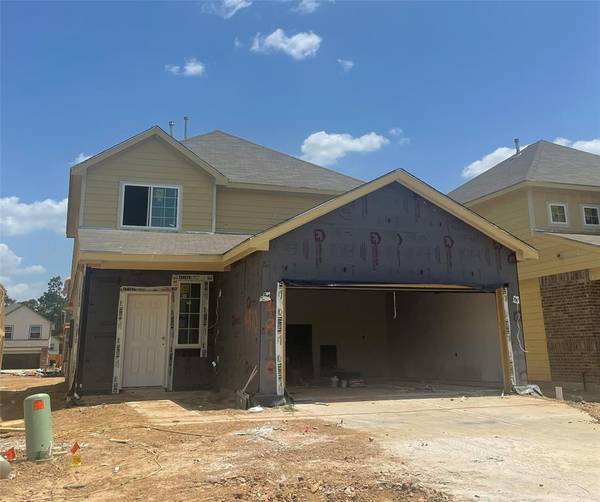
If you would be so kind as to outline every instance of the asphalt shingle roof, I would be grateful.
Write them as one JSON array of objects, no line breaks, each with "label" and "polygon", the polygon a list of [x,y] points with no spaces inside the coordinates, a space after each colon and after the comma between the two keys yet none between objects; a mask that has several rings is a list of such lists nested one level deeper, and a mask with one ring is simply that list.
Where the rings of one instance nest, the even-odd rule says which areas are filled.
[{"label": "asphalt shingle roof", "polygon": [[519,153],[500,163],[452,191],[448,195],[459,202],[465,203],[498,191],[524,181],[537,182],[547,182],[577,185],[600,186],[600,156],[542,140],[527,146]]},{"label": "asphalt shingle roof", "polygon": [[181,141],[185,146],[220,172],[232,182],[281,186],[296,188],[319,189],[331,191],[345,192],[365,182],[299,159],[220,131],[215,131],[210,133],[197,136]]},{"label": "asphalt shingle roof", "polygon": [[9,305],[5,308],[5,315],[7,315],[11,313],[16,310],[22,306],[24,306],[20,303],[16,302]]},{"label": "asphalt shingle roof", "polygon": [[240,234],[211,234],[184,232],[168,232],[144,231],[80,228],[78,233],[80,252],[108,252],[118,254],[165,255],[179,256],[188,255],[192,256],[220,254],[224,253],[238,244],[250,237],[250,235]]}]

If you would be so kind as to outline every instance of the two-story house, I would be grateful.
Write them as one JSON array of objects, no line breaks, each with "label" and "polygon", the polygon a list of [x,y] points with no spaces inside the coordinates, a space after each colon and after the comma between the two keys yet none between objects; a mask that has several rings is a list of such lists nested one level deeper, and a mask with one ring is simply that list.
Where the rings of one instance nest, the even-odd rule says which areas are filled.
[{"label": "two-story house", "polygon": [[2,369],[35,369],[47,366],[49,345],[52,327],[52,322],[22,303],[14,303],[6,307],[4,324],[5,340],[3,351],[2,364]]},{"label": "two-story house", "polygon": [[538,141],[453,191],[449,195],[486,218],[507,229],[539,250],[540,260],[519,263],[519,273],[525,341],[529,377],[534,381],[558,383],[589,387],[600,387],[600,156],[545,141]]},{"label": "two-story house", "polygon": [[65,339],[69,388],[78,394],[112,392],[134,387],[158,387],[166,390],[242,386],[255,365],[259,373],[250,388],[271,399],[295,383],[358,377],[372,382],[387,379],[463,382],[506,388],[527,382],[524,355],[519,346],[517,262],[538,257],[533,248],[402,170],[396,171],[366,183],[219,131],[179,141],[156,126],[73,167],[70,174],[67,235],[75,240],[68,302],[73,318]]}]

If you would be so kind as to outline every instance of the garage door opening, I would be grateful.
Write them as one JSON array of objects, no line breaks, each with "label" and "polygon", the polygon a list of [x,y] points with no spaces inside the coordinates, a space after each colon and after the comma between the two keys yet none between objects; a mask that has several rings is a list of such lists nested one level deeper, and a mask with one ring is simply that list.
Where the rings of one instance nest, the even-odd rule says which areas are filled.
[{"label": "garage door opening", "polygon": [[333,389],[367,387],[429,388],[433,385],[440,389],[458,386],[499,389],[505,384],[503,341],[499,327],[498,300],[495,293],[474,291],[414,290],[398,290],[387,288],[285,287],[285,330],[282,342],[285,360],[283,376],[287,389],[294,394],[302,394],[303,389]]}]

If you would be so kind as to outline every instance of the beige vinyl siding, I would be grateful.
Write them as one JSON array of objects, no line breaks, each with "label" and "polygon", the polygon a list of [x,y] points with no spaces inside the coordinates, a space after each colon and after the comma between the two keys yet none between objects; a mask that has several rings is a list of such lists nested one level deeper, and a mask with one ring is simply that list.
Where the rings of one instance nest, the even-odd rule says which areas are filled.
[{"label": "beige vinyl siding", "polygon": [[[576,233],[586,232],[595,233],[600,233],[600,226],[592,226],[584,225],[582,205],[591,205],[600,206],[600,192],[577,190],[551,189],[533,188],[532,192],[535,220],[535,228],[550,231],[558,231]],[[567,204],[567,224],[551,224],[549,220],[548,203],[553,202]]]},{"label": "beige vinyl siding", "polygon": [[539,279],[530,279],[526,280],[521,280],[519,284],[520,289],[522,318],[524,334],[525,347],[527,351],[526,357],[527,361],[528,377],[529,381],[551,381],[551,377],[546,338],[544,321],[539,284]]},{"label": "beige vinyl siding", "polygon": [[180,207],[181,207],[180,231],[211,231],[212,221],[212,203],[214,178],[187,159],[160,138],[151,137],[88,169],[85,181],[85,191],[83,224],[87,227],[118,228],[119,222],[119,201],[122,182],[174,185],[182,187]]},{"label": "beige vinyl siding", "polygon": [[330,195],[307,194],[301,194],[289,192],[266,191],[237,189],[218,187],[217,192],[216,228],[217,232],[223,232],[256,233],[272,226],[332,198]]},{"label": "beige vinyl siding", "polygon": [[473,205],[469,205],[470,208],[485,218],[506,230],[516,236],[524,240],[528,239],[530,235],[528,196],[526,189],[522,189]]}]

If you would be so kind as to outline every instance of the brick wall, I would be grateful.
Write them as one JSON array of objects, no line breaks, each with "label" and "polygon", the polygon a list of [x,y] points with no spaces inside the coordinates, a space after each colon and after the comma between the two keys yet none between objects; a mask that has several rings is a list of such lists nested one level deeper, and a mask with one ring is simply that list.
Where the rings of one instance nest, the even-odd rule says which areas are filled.
[{"label": "brick wall", "polygon": [[540,286],[552,379],[557,382],[583,382],[583,372],[587,383],[600,384],[600,281],[590,281],[588,271],[564,273],[540,278]]}]

